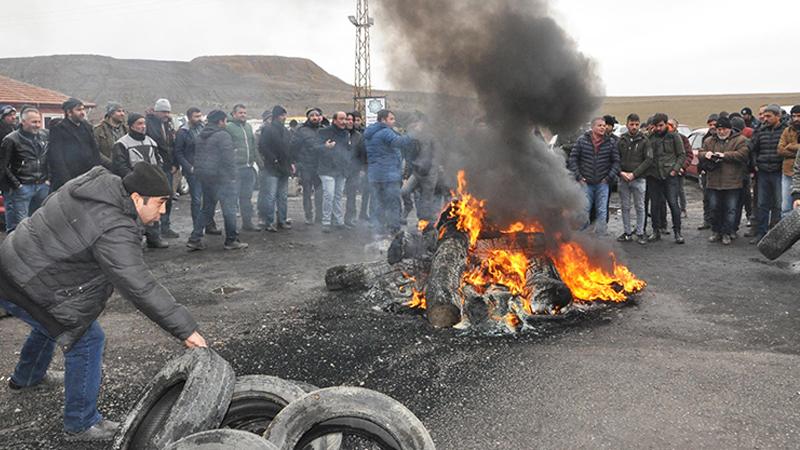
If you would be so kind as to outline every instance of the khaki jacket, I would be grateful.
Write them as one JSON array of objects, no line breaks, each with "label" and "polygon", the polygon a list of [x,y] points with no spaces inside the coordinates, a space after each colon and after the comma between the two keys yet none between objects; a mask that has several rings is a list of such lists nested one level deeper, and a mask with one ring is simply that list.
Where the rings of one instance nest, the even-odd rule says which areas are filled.
[{"label": "khaki jacket", "polygon": [[800,144],[798,142],[798,131],[791,126],[788,126],[783,132],[780,138],[777,150],[778,154],[784,158],[782,168],[783,174],[790,177],[794,174],[795,171],[793,167],[795,162],[796,156],[800,148]]},{"label": "khaki jacket", "polygon": [[719,166],[715,170],[708,172],[707,177],[708,182],[707,186],[709,189],[722,190],[741,189],[743,186],[743,180],[747,169],[747,165],[749,158],[749,150],[747,139],[740,134],[734,132],[725,140],[721,140],[716,136],[712,136],[704,142],[702,149],[699,153],[698,158],[704,158],[706,152],[719,152],[724,153],[724,157]]}]

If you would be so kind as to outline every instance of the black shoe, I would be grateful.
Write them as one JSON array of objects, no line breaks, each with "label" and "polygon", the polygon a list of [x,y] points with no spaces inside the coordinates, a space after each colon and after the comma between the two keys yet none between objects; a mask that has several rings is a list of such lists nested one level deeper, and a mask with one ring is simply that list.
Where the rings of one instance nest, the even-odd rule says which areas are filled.
[{"label": "black shoe", "polygon": [[632,236],[631,234],[623,233],[617,239],[618,242],[628,242],[632,241]]},{"label": "black shoe", "polygon": [[16,384],[10,377],[8,384],[11,393],[17,393],[44,388],[60,387],[64,385],[65,375],[64,371],[47,370],[45,376],[37,384],[29,386],[23,386]]},{"label": "black shoe", "polygon": [[171,229],[161,230],[161,236],[165,238],[171,239],[175,239],[180,237],[179,233],[178,233]]},{"label": "black shoe", "polygon": [[207,249],[202,241],[188,241],[186,245],[190,250],[191,251],[201,251]]},{"label": "black shoe", "polygon": [[165,249],[169,247],[168,243],[160,239],[148,239],[146,244],[148,248],[157,249]]},{"label": "black shoe", "polygon": [[664,228],[660,230],[660,234],[666,235],[670,235],[670,231],[666,228]]},{"label": "black shoe", "polygon": [[647,237],[647,241],[650,242],[660,241],[661,240],[661,236],[660,233],[653,233]]},{"label": "black shoe", "polygon": [[291,230],[292,229],[292,225],[288,221],[284,223],[279,223],[278,226],[281,229],[287,230]]},{"label": "black shoe", "polygon": [[641,245],[646,245],[648,241],[644,234],[640,234],[642,235],[637,235],[637,243]]},{"label": "black shoe", "polygon": [[684,244],[685,242],[684,238],[682,236],[680,231],[675,231],[674,235],[674,239],[676,244]]},{"label": "black shoe", "polygon": [[703,230],[712,228],[711,227],[710,224],[704,223],[696,228],[699,230]]},{"label": "black shoe", "polygon": [[221,235],[222,231],[217,228],[216,226],[212,225],[211,226],[207,226],[205,230],[205,233],[209,235]]}]

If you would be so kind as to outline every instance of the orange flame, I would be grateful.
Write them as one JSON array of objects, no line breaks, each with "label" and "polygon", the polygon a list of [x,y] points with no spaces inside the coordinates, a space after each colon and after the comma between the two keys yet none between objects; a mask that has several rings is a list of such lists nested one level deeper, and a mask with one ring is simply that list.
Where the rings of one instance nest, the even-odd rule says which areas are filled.
[{"label": "orange flame", "polygon": [[466,180],[464,170],[458,171],[458,189],[451,194],[456,198],[450,202],[450,208],[449,217],[457,219],[456,228],[460,231],[468,234],[471,248],[475,245],[478,239],[486,212],[485,209],[485,200],[478,200],[466,191]]},{"label": "orange flame", "polygon": [[528,233],[539,233],[544,231],[544,228],[537,222],[535,222],[526,226],[523,222],[515,222],[505,229],[500,231],[501,233],[506,234],[517,233],[521,232]]},{"label": "orange flame", "polygon": [[418,231],[423,232],[428,225],[429,223],[429,221],[425,220],[419,220],[417,226]]},{"label": "orange flame", "polygon": [[424,292],[418,291],[415,287],[412,290],[412,298],[407,302],[403,304],[410,308],[415,308],[426,309],[426,300]]},{"label": "orange flame", "polygon": [[494,284],[505,286],[509,289],[512,295],[522,295],[526,294],[526,275],[529,262],[527,257],[521,252],[502,250],[492,250],[487,258],[482,261],[480,266],[474,268],[470,271],[466,272],[462,278],[463,282],[470,284],[482,290],[487,286]]},{"label": "orange flame", "polygon": [[647,283],[639,279],[624,266],[617,263],[614,253],[608,254],[612,259],[612,272],[610,273],[591,261],[583,248],[573,241],[560,244],[557,254],[550,255],[562,279],[577,300],[588,301],[603,300],[607,301],[620,302],[626,301],[629,295],[641,291]]}]

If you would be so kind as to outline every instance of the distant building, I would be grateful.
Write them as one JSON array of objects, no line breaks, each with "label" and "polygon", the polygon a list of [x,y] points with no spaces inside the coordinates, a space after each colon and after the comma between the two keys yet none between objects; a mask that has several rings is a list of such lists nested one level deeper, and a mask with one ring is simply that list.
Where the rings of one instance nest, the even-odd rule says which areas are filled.
[{"label": "distant building", "polygon": [[[50,119],[63,117],[62,104],[69,96],[59,92],[36,86],[0,75],[0,104],[8,104],[20,111],[23,106],[33,106],[40,110],[43,116],[45,123],[45,127],[49,127]],[[86,103],[86,109],[93,109],[96,105],[92,103]]]}]

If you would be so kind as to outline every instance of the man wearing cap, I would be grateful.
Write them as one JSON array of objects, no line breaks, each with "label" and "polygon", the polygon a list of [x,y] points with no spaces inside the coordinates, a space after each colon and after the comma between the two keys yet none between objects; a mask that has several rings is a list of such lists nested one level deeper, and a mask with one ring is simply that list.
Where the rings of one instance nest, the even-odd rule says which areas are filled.
[{"label": "man wearing cap", "polygon": [[260,176],[260,189],[258,203],[258,210],[264,229],[271,232],[277,232],[279,227],[288,229],[292,227],[287,220],[288,198],[288,180],[293,171],[293,167],[291,155],[289,148],[290,134],[284,125],[287,115],[286,109],[279,105],[275,105],[270,113],[271,121],[262,128],[258,146],[262,162],[262,170]]},{"label": "man wearing cap", "polygon": [[[171,187],[173,184],[173,178],[178,169],[178,166],[174,158],[174,144],[176,135],[171,117],[171,105],[168,99],[162,98],[156,101],[152,113],[147,114],[146,121],[147,135],[153,139],[158,146],[163,169]],[[172,198],[171,196],[166,206],[166,213],[161,216],[159,232],[161,237],[170,239],[179,237],[178,233],[171,229],[171,224],[170,220],[172,207]]]},{"label": "man wearing cap", "polygon": [[[112,439],[119,424],[103,418],[96,406],[101,383],[105,335],[97,320],[115,289],[149,318],[190,348],[207,346],[194,319],[153,276],[144,261],[141,246],[141,226],[156,222],[164,211],[171,189],[162,171],[152,165],[139,163],[124,180],[102,167],[96,167],[65,184],[34,214],[20,223],[15,231],[0,244],[0,305],[14,316],[28,324],[32,329],[19,354],[19,361],[9,381],[10,392],[21,392],[34,387],[63,382],[65,394],[64,409],[64,426],[67,440],[86,441],[103,441]],[[64,374],[48,371],[56,345],[64,352]]]},{"label": "man wearing cap", "polygon": [[200,220],[193,224],[193,230],[186,246],[192,251],[204,250],[205,246],[203,242],[204,229],[214,216],[216,201],[221,203],[224,222],[225,234],[224,249],[230,250],[246,249],[248,245],[239,241],[237,227],[237,208],[238,196],[236,182],[236,173],[235,152],[232,138],[225,130],[227,123],[227,114],[220,110],[213,110],[207,116],[208,123],[199,134],[195,142],[195,172],[199,179],[204,199],[200,216]]},{"label": "man wearing cap", "polygon": [[700,155],[706,164],[711,164],[715,167],[707,172],[707,189],[712,220],[712,235],[709,239],[710,242],[722,242],[725,246],[730,244],[738,226],[736,219],[743,185],[749,159],[748,140],[737,131],[732,130],[731,120],[726,117],[720,117],[717,122],[717,133],[704,142]]},{"label": "man wearing cap", "polygon": [[106,161],[106,165],[110,164],[112,156],[112,150],[115,143],[128,132],[128,128],[125,117],[126,113],[123,107],[119,103],[111,102],[107,105],[105,115],[103,121],[94,127],[94,135],[97,142],[101,158]]},{"label": "man wearing cap", "polygon": [[256,181],[256,173],[255,166],[258,154],[252,127],[247,121],[247,107],[242,104],[238,104],[233,107],[230,119],[225,129],[231,136],[233,141],[237,168],[237,186],[239,209],[242,220],[242,229],[246,231],[262,231],[253,222],[253,211],[252,198]]},{"label": "man wearing cap", "polygon": [[778,154],[778,145],[786,126],[781,120],[781,107],[776,104],[770,104],[765,108],[763,116],[764,120],[759,129],[752,139],[751,149],[757,172],[757,228],[750,243],[755,245],[766,234],[772,224],[777,223],[781,217],[782,171],[784,158]]},{"label": "man wearing cap", "polygon": [[24,219],[37,210],[49,193],[49,181],[47,167],[48,134],[42,127],[42,118],[40,112],[34,108],[26,108],[22,114],[22,120],[21,127],[7,135],[0,146],[0,188],[5,194],[5,220],[6,232],[10,233]]},{"label": "man wearing cap", "polygon": [[749,107],[743,107],[740,112],[745,122],[746,127],[751,128],[755,130],[759,128],[760,124],[759,120],[753,116],[753,110]]},{"label": "man wearing cap", "polygon": [[2,105],[0,108],[0,142],[6,136],[17,128],[17,112],[15,108],[9,105]]},{"label": "man wearing cap", "polygon": [[51,180],[51,192],[57,190],[68,181],[89,171],[92,167],[103,164],[91,125],[85,119],[86,114],[84,102],[71,97],[62,104],[65,115],[65,119],[51,127],[48,150],[48,168]]},{"label": "man wearing cap", "polygon": [[782,217],[790,214],[793,208],[792,191],[792,180],[794,173],[794,165],[800,144],[800,105],[794,105],[791,109],[791,119],[790,126],[786,127],[781,136],[778,146],[778,153],[783,159],[782,170],[783,174],[782,181]]},{"label": "man wearing cap", "polygon": [[307,120],[302,124],[292,136],[291,149],[297,164],[297,169],[303,193],[303,206],[306,225],[322,224],[322,207],[323,197],[321,181],[318,174],[319,154],[317,150],[319,143],[319,133],[322,116],[322,111],[318,108],[312,108],[306,111]]}]

